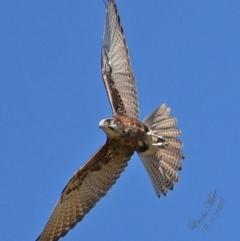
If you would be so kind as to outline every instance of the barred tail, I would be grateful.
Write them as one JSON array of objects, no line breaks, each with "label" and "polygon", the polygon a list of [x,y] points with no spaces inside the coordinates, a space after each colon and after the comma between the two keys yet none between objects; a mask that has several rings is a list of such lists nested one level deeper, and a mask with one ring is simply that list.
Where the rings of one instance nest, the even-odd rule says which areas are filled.
[{"label": "barred tail", "polygon": [[181,161],[184,157],[181,151],[182,143],[177,138],[180,134],[180,130],[175,127],[177,122],[175,118],[170,118],[170,108],[164,104],[159,107],[142,122],[150,129],[149,134],[151,141],[151,145],[149,149],[145,152],[139,152],[138,154],[146,169],[149,175],[155,191],[158,197],[162,194],[167,196],[168,189],[173,190],[174,182],[179,182],[179,177],[176,171],[180,171],[182,169],[181,165]]}]

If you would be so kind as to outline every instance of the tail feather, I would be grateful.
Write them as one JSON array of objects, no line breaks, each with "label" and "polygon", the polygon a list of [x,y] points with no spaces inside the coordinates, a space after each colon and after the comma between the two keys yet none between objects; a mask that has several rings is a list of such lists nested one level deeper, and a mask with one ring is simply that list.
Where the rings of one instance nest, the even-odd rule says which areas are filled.
[{"label": "tail feather", "polygon": [[165,137],[163,138],[167,141],[168,145],[169,145],[174,148],[180,149],[182,146],[182,142],[177,139],[176,139],[172,137]]},{"label": "tail feather", "polygon": [[176,118],[166,118],[166,119],[161,121],[160,124],[155,118],[155,124],[151,125],[153,129],[154,128],[157,129],[155,130],[169,128],[176,125],[177,121]]},{"label": "tail feather", "polygon": [[166,119],[164,117],[168,118],[170,113],[170,108],[165,105],[167,104],[163,104],[152,113],[143,120],[143,123],[147,126],[149,126],[155,124],[157,121],[159,116],[160,117],[161,115],[161,120],[162,120]]},{"label": "tail feather", "polygon": [[175,128],[167,128],[163,129],[160,129],[152,131],[155,135],[169,137],[178,137],[180,135],[181,131],[179,129]]},{"label": "tail feather", "polygon": [[173,154],[173,152],[171,150],[163,149],[162,150],[157,152],[156,155],[156,159],[161,160],[161,159],[165,161],[164,162],[168,164],[173,170],[178,171],[182,170],[182,168],[179,156],[181,155],[181,153],[177,154]]},{"label": "tail feather", "polygon": [[146,159],[143,155],[139,154],[140,159],[142,160],[143,164],[145,167],[149,175],[155,191],[158,197],[159,196],[161,191],[162,193],[165,191],[163,183],[161,179],[161,176],[163,176],[162,170],[160,169],[159,168],[159,164],[157,160],[151,156],[150,155],[146,161],[144,160]]},{"label": "tail feather", "polygon": [[145,152],[139,152],[138,154],[144,165],[149,175],[155,191],[158,197],[162,194],[167,196],[168,190],[173,190],[174,182],[179,182],[179,177],[177,171],[182,170],[181,161],[184,157],[181,151],[182,145],[181,141],[177,139],[181,132],[176,126],[177,120],[170,117],[170,108],[163,104],[147,117],[143,122],[150,130],[148,134],[151,139],[151,145],[149,149]]}]

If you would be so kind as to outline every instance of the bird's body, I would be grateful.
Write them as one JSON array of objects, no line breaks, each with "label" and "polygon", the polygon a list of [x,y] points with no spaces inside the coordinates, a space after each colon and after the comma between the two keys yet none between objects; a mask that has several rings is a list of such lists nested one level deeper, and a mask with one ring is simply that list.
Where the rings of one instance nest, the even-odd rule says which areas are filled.
[{"label": "bird's body", "polygon": [[[145,143],[145,147],[147,143],[148,145],[148,138],[149,140],[147,133],[149,131],[147,127],[141,122],[134,118],[128,117],[129,116],[114,115],[113,118],[104,120],[99,123],[103,126],[99,126],[104,130],[107,135],[109,139],[117,138],[119,143],[123,143],[121,144],[124,145],[128,148],[130,148],[134,151],[140,151],[144,146],[139,142]],[[118,130],[115,130],[108,125],[103,124],[108,120],[111,120],[118,124],[121,128],[114,128]]]},{"label": "bird's body", "polygon": [[67,232],[77,224],[108,191],[120,176],[134,152],[137,152],[148,173],[155,191],[159,198],[161,194],[167,195],[168,190],[172,190],[175,182],[179,180],[177,171],[181,170],[181,159],[183,159],[183,155],[181,151],[182,144],[177,138],[180,134],[180,130],[175,127],[176,123],[176,119],[170,117],[170,109],[164,104],[159,107],[142,122],[138,120],[139,112],[136,85],[131,66],[125,39],[114,0],[108,0],[106,12],[106,20],[102,51],[102,75],[112,109],[113,113],[113,117],[101,120],[99,126],[106,133],[107,139],[104,145],[98,149],[92,157],[79,169],[75,173],[64,188],[58,201],[44,229],[36,241],[56,241],[65,236]]}]

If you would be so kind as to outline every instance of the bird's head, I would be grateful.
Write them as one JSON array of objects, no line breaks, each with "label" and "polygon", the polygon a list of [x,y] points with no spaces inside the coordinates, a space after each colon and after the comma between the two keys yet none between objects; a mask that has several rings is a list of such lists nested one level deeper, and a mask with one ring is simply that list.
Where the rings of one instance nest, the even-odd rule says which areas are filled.
[{"label": "bird's head", "polygon": [[123,126],[120,120],[118,120],[114,118],[109,118],[101,120],[99,124],[99,128],[102,128],[105,133],[106,133],[109,138],[116,138],[120,137],[123,131]]}]

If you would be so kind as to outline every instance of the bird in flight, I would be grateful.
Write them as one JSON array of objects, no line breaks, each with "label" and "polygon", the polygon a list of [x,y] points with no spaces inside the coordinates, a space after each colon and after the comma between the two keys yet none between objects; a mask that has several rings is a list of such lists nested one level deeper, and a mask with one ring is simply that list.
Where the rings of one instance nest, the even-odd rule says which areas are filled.
[{"label": "bird in flight", "polygon": [[138,120],[139,114],[139,110],[136,85],[128,54],[128,50],[116,6],[113,0],[108,0],[106,7],[106,18],[101,58],[102,76],[114,117],[104,119],[100,121],[99,126],[106,134],[107,140],[82,167],[77,170],[73,176],[65,186],[57,203],[47,223],[37,241],[56,241],[67,234],[94,206],[108,191],[120,176],[134,152],[136,151],[147,171],[157,196],[167,195],[168,190],[173,190],[174,183],[179,181],[179,177],[177,171],[181,170],[181,161],[184,157],[181,151],[182,144],[177,138],[180,134],[180,130],[175,127],[177,122],[175,118],[170,117],[170,108],[164,104],[159,107],[141,122]]}]

